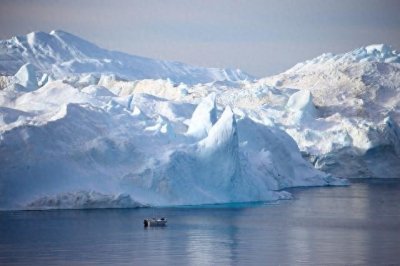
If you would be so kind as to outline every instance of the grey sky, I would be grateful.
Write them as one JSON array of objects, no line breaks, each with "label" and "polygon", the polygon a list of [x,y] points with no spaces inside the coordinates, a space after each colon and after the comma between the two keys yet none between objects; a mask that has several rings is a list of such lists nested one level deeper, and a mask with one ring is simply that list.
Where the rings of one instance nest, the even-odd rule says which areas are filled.
[{"label": "grey sky", "polygon": [[400,0],[297,0],[264,1],[260,0],[158,0],[127,1],[121,0],[80,1],[36,0],[27,1],[15,0],[1,0],[0,5],[0,38],[4,39],[34,31],[49,31],[55,29],[61,29],[75,34],[106,48],[159,59],[176,60],[196,65],[239,68],[260,77],[281,72],[301,61],[315,57],[324,52],[346,52],[358,47],[374,43],[388,43],[398,50],[400,46]]}]

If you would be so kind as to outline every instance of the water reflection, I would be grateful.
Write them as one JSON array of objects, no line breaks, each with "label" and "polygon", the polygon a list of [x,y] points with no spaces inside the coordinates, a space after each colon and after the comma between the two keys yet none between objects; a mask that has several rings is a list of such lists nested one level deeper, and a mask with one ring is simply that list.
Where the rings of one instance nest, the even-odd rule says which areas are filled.
[{"label": "water reflection", "polygon": [[302,198],[288,208],[284,208],[287,219],[291,220],[295,223],[289,228],[287,236],[285,238],[288,242],[288,258],[292,259],[287,263],[293,265],[302,263],[307,264],[317,261],[324,265],[334,263],[335,261],[335,256],[341,258],[348,263],[355,264],[360,264],[368,252],[367,246],[368,240],[368,231],[356,228],[364,222],[368,217],[369,213],[368,190],[363,185],[355,189],[331,189],[314,193],[313,197],[303,194],[298,196]]},{"label": "water reflection", "polygon": [[386,185],[361,183],[345,188],[322,188],[294,190],[297,199],[269,205],[242,206],[238,208],[227,207],[201,208],[173,208],[156,210],[157,216],[165,216],[169,219],[167,227],[143,229],[143,218],[154,216],[154,209],[121,210],[63,211],[31,212],[0,212],[0,264],[12,263],[16,265],[90,264],[167,265],[246,265],[250,264],[271,265],[318,265],[341,264],[399,264],[397,255],[400,245],[400,182],[396,181]]},{"label": "water reflection", "polygon": [[[235,250],[238,243],[236,236],[237,228],[235,224],[236,222],[236,217],[241,215],[241,210],[239,209],[232,210],[228,209],[219,210],[215,209],[210,211],[215,213],[215,215],[197,216],[195,220],[191,219],[184,220],[187,226],[191,228],[186,240],[186,253],[188,256],[190,265],[212,265],[216,263],[226,265],[231,264],[235,259],[236,250]],[[224,215],[218,215],[218,211],[224,213]]]}]

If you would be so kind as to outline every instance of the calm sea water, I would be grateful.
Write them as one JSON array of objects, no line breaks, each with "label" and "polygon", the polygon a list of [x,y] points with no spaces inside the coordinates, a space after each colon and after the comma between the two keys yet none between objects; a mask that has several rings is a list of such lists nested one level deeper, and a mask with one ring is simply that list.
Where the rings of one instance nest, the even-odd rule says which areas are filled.
[{"label": "calm sea water", "polygon": [[[400,265],[400,180],[371,181],[356,181],[349,187],[296,189],[291,190],[295,196],[295,200],[281,202],[274,204],[225,205],[193,208],[110,210],[35,211],[0,212],[0,264],[29,265],[124,265],[323,265]],[[154,215],[165,216],[169,219],[168,227],[143,229],[143,219]]]}]

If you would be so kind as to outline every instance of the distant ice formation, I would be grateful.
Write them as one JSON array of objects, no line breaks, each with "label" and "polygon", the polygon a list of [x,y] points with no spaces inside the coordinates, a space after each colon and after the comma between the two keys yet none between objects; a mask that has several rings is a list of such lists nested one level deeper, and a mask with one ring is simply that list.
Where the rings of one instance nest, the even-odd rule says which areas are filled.
[{"label": "distant ice formation", "polygon": [[182,82],[193,84],[211,82],[217,80],[222,81],[226,80],[230,81],[247,80],[255,79],[248,74],[238,69],[226,69],[195,67],[178,62],[156,60],[103,49],[89,42],[69,33],[60,30],[56,30],[49,33],[41,32],[33,32],[23,36],[17,36],[7,40],[0,41],[0,54],[5,55],[4,60],[0,60],[0,74],[10,76],[15,74],[21,66],[27,63],[37,68],[38,72],[42,74],[48,74],[53,78],[62,78],[70,74],[82,74],[86,73],[97,74],[113,74],[125,79],[133,80],[150,79],[169,79],[177,83]]}]

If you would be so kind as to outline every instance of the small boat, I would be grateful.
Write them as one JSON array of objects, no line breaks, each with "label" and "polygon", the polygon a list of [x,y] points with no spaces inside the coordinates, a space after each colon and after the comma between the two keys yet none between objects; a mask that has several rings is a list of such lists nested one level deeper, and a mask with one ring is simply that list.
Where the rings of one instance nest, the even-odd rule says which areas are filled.
[{"label": "small boat", "polygon": [[167,220],[167,219],[163,217],[161,218],[153,218],[145,219],[144,222],[144,227],[148,227],[161,226],[166,226]]}]

